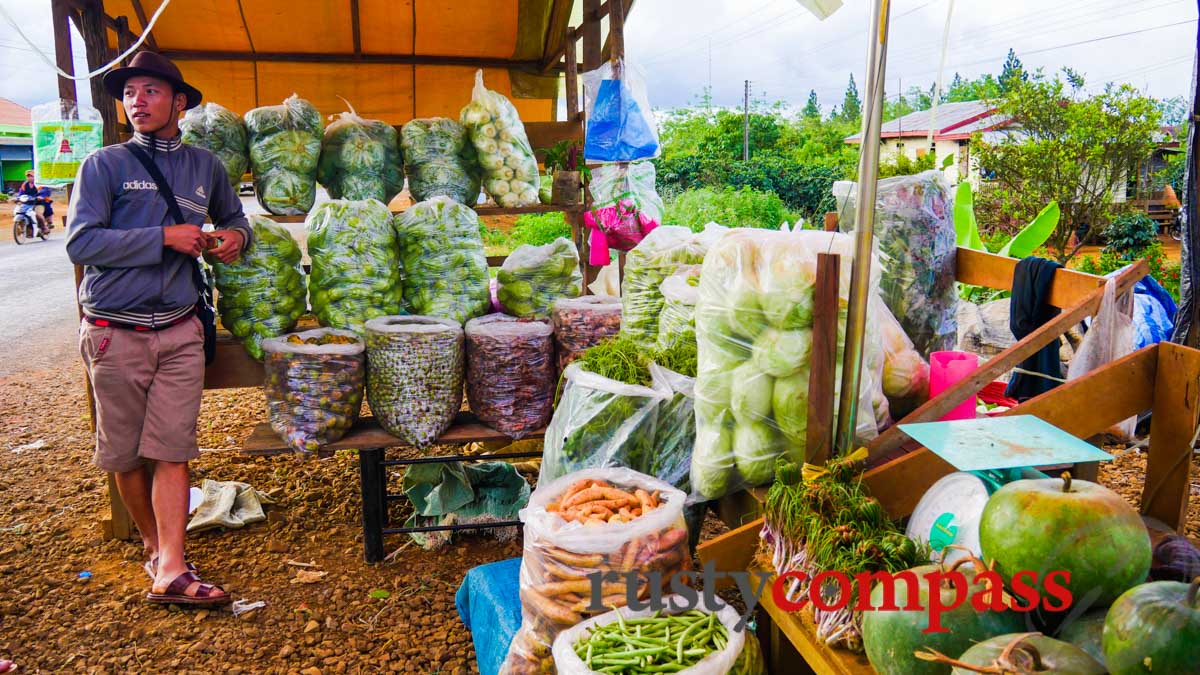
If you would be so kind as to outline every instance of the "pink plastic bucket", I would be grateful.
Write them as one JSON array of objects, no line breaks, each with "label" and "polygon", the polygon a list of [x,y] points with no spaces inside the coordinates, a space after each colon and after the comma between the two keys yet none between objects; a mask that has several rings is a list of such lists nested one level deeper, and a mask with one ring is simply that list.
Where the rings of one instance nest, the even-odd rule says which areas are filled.
[{"label": "pink plastic bucket", "polygon": [[[930,354],[930,398],[935,397],[978,369],[979,364],[977,355],[958,351],[939,351]],[[942,421],[976,418],[976,396],[972,396],[941,418]]]}]

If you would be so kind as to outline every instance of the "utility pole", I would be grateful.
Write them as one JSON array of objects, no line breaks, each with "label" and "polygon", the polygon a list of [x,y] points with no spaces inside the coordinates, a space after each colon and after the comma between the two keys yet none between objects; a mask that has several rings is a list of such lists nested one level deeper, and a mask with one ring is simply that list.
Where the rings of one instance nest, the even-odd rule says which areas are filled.
[{"label": "utility pole", "polygon": [[744,87],[744,126],[743,149],[743,161],[749,161],[749,104],[750,84],[750,80],[745,80]]}]

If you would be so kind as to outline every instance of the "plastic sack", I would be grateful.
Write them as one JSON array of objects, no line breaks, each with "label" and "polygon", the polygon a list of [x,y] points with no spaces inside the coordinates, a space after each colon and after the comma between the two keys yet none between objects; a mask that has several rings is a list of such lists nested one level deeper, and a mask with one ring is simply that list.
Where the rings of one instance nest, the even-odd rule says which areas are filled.
[{"label": "plastic sack", "polygon": [[35,174],[35,182],[39,185],[66,185],[74,182],[84,158],[103,146],[103,120],[98,110],[90,105],[62,100],[55,100],[42,104],[33,106],[30,110],[33,140],[33,166]]},{"label": "plastic sack", "polygon": [[351,106],[350,111],[341,113],[325,128],[316,178],[327,190],[331,198],[357,200],[375,199],[387,205],[404,187],[404,178],[398,134],[393,126],[382,121],[361,118]]},{"label": "plastic sack", "polygon": [[262,340],[290,332],[306,310],[306,291],[299,247],[289,231],[265,216],[251,215],[248,219],[253,234],[249,245],[235,262],[226,264],[209,255],[205,256],[213,270],[217,293],[217,307],[222,325],[241,341],[248,353],[256,360],[263,361]]},{"label": "plastic sack", "polygon": [[305,215],[314,204],[317,168],[321,152],[323,126],[320,114],[311,103],[293,94],[280,105],[256,108],[249,111],[244,116],[248,137],[249,157],[254,179],[256,197],[263,208],[274,215]]},{"label": "plastic sack", "polygon": [[464,364],[464,341],[462,327],[456,322],[443,318],[405,315],[379,317],[366,322],[367,397],[372,413],[381,427],[390,434],[417,448],[427,447],[449,428],[462,403]]},{"label": "plastic sack", "polygon": [[490,306],[489,273],[480,232],[478,217],[474,210],[447,197],[441,196],[417,203],[393,218],[393,224],[399,239],[400,255],[404,270],[403,291],[405,305],[411,313],[448,318],[461,324],[472,318],[488,313]]},{"label": "plastic sack", "polygon": [[661,223],[664,206],[655,189],[655,169],[651,162],[639,162],[630,164],[605,164],[592,168],[589,190],[593,198],[593,208],[584,214],[584,224],[589,228],[589,265],[604,266],[611,262],[610,248],[628,252]]},{"label": "plastic sack", "polygon": [[[841,255],[837,355],[843,352],[851,270],[853,265],[853,239],[845,234],[812,231],[786,232],[737,228],[726,233],[708,252],[702,270],[696,316],[698,348],[698,375],[696,385],[697,438],[693,454],[691,482],[694,491],[711,500],[743,487],[767,484],[774,479],[775,460],[784,455],[797,462],[805,461],[809,372],[817,253],[828,252]],[[880,427],[890,422],[888,403],[879,386],[883,360],[877,324],[867,321],[856,436],[861,442],[873,438]],[[835,398],[841,379],[841,363],[835,369]],[[878,274],[872,272],[872,295]]]},{"label": "plastic sack", "polygon": [[562,372],[568,365],[589,348],[618,333],[621,327],[622,307],[619,298],[603,295],[591,295],[577,298],[561,298],[555,301],[551,313],[551,321],[554,329],[558,370]]},{"label": "plastic sack", "polygon": [[[513,639],[501,674],[553,673],[552,644],[557,634],[587,618],[591,583],[588,576],[597,572],[638,572],[638,597],[647,598],[650,591],[649,577],[640,573],[659,572],[664,587],[675,573],[691,568],[691,559],[687,547],[687,532],[683,517],[684,493],[661,481],[625,468],[587,469],[553,481],[540,483],[520,515],[524,523],[523,554],[520,575],[520,594],[522,605],[522,626]],[[624,490],[638,489],[659,494],[660,506],[628,522],[592,524],[568,521],[546,509],[580,481],[601,480]],[[603,585],[603,601],[606,606],[624,606],[627,578],[623,576],[619,582]]]},{"label": "plastic sack", "polygon": [[666,349],[681,342],[695,344],[695,305],[698,299],[700,265],[689,265],[681,267],[664,281],[660,287],[664,303],[659,318],[657,345],[659,349]]},{"label": "plastic sack", "polygon": [[625,162],[656,157],[661,153],[652,110],[647,97],[644,79],[638,69],[630,67],[625,61],[607,62],[595,70],[582,74],[587,125],[584,152],[585,160],[602,162]]},{"label": "plastic sack", "polygon": [[[364,343],[353,332],[330,329],[316,329],[263,340],[265,381],[264,388],[271,428],[296,452],[311,456],[324,445],[341,439],[358,419],[363,397],[365,370]],[[303,341],[333,338],[338,342],[327,344],[308,344]]]},{"label": "plastic sack", "polygon": [[179,125],[184,143],[206,149],[215,154],[223,165],[231,185],[238,187],[249,165],[246,128],[242,118],[219,104],[208,102],[188,110],[180,120]]},{"label": "plastic sack", "polygon": [[[941,171],[931,170],[915,175],[893,177],[878,182],[874,228],[879,254],[883,262],[880,295],[923,357],[937,351],[953,350],[957,340],[956,313],[958,298],[955,279],[956,235],[952,215],[952,190]],[[833,189],[839,203],[839,229],[844,232],[854,231],[857,185],[849,182],[838,182]]]},{"label": "plastic sack", "polygon": [[466,352],[466,390],[471,409],[484,424],[514,439],[520,439],[532,432],[545,427],[551,418],[556,380],[552,327],[547,323],[539,321],[524,321],[502,314],[491,314],[467,321],[465,328]]},{"label": "plastic sack", "polygon": [[688,227],[664,226],[653,231],[626,256],[625,271],[621,289],[622,315],[622,333],[642,346],[651,347],[657,344],[660,318],[665,303],[661,288],[665,280],[684,266],[701,264],[710,248],[728,228],[710,222],[701,233],[694,233]]},{"label": "plastic sack", "polygon": [[[663,606],[668,608],[661,612],[663,616],[683,613],[691,609],[717,615],[717,619],[725,629],[728,639],[723,649],[711,652],[697,663],[685,669],[674,671],[682,675],[726,675],[732,672],[746,644],[745,629],[737,629],[742,619],[736,609],[722,601],[710,606],[702,594],[697,607],[689,608],[688,599],[678,595],[667,595],[662,598]],[[618,622],[618,613],[622,621],[653,617],[658,610],[648,609],[634,611],[626,608],[620,608],[582,622],[560,634],[554,641],[553,656],[558,675],[592,675],[598,672],[589,668],[576,651],[576,643],[586,642],[594,629]]]},{"label": "plastic sack", "polygon": [[516,109],[506,97],[484,87],[482,70],[477,70],[471,101],[461,112],[460,121],[467,130],[476,150],[483,175],[483,187],[498,205],[506,208],[538,205],[540,181],[537,162]]},{"label": "plastic sack", "polygon": [[319,204],[305,221],[308,252],[312,262],[309,283],[311,305],[321,325],[354,331],[362,336],[366,320],[377,317],[402,313],[400,266],[397,254],[396,236],[391,224],[391,215],[386,206],[375,200],[358,201],[335,200]]},{"label": "plastic sack", "polygon": [[547,318],[555,301],[560,298],[574,298],[582,293],[582,275],[580,271],[578,253],[573,241],[559,236],[554,242],[540,246],[521,245],[508,256],[498,272],[497,298],[506,312],[515,316]]},{"label": "plastic sack", "polygon": [[[1123,357],[1133,352],[1135,333],[1132,317],[1133,293],[1128,292],[1118,299],[1116,294],[1117,284],[1116,279],[1109,277],[1106,282],[1101,305],[1088,330],[1068,366],[1067,381],[1075,380],[1094,370]],[[1133,438],[1138,417],[1134,416],[1115,425],[1109,432],[1123,438]]]},{"label": "plastic sack", "polygon": [[479,163],[474,146],[463,126],[454,119],[440,118],[413,119],[402,127],[400,136],[409,191],[416,202],[444,195],[470,207],[477,203],[481,188]]},{"label": "plastic sack", "polygon": [[869,305],[869,321],[876,324],[882,343],[883,354],[882,389],[886,396],[897,401],[903,400],[907,407],[918,405],[929,399],[929,365],[915,349],[912,342],[904,332],[899,322],[878,298],[871,298]]}]

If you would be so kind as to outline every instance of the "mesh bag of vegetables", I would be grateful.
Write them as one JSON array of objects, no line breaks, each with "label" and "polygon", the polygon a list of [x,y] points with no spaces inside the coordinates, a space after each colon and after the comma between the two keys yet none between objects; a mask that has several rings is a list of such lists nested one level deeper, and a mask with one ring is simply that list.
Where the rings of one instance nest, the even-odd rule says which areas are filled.
[{"label": "mesh bag of vegetables", "polygon": [[306,291],[299,247],[289,231],[265,216],[251,215],[248,219],[253,232],[251,243],[234,263],[222,263],[209,255],[204,256],[213,269],[218,296],[217,305],[222,324],[236,337],[240,339],[249,354],[258,361],[263,361],[262,340],[289,333],[306,310]]},{"label": "mesh bag of vegetables", "polygon": [[515,439],[520,439],[535,430],[545,427],[551,418],[556,380],[552,327],[544,321],[524,321],[502,314],[492,314],[467,321],[465,326],[466,348],[466,388],[471,410],[488,426]]},{"label": "mesh bag of vegetables", "polygon": [[214,153],[220,160],[232,185],[238,186],[249,165],[246,127],[241,117],[216,103],[208,102],[188,110],[179,123],[183,142],[192,145],[206,149]]},{"label": "mesh bag of vegetables", "polygon": [[554,328],[558,370],[561,372],[584,351],[606,339],[617,335],[620,329],[622,306],[619,298],[600,295],[589,295],[576,298],[561,298],[555,301],[551,313],[551,321]]},{"label": "mesh bag of vegetables", "polygon": [[451,320],[425,316],[383,316],[366,322],[367,398],[373,415],[384,430],[418,448],[427,447],[449,428],[462,403],[464,364],[463,331],[461,325]]},{"label": "mesh bag of vegetables", "polygon": [[321,151],[323,126],[320,114],[311,103],[293,94],[280,105],[260,107],[247,112],[244,117],[248,138],[249,157],[259,204],[270,213],[277,215],[305,215],[311,209],[315,198],[316,173]]},{"label": "mesh bag of vegetables", "polygon": [[524,524],[523,552],[519,581],[523,621],[511,644],[501,674],[554,673],[552,646],[555,636],[591,615],[604,613],[587,611],[591,601],[591,574],[611,572],[621,573],[620,581],[602,584],[602,603],[607,607],[626,605],[626,584],[637,584],[632,595],[643,599],[649,597],[652,582],[666,586],[673,574],[691,568],[691,559],[687,547],[687,530],[683,519],[684,493],[657,479],[621,467],[583,470],[550,482],[540,482],[520,516]]},{"label": "mesh bag of vegetables", "polygon": [[438,196],[445,196],[468,206],[477,203],[481,187],[479,163],[474,146],[462,125],[453,119],[440,118],[413,119],[402,127],[400,135],[409,190],[414,200],[421,201]]},{"label": "mesh bag of vegetables", "polygon": [[[662,598],[664,610],[619,608],[584,621],[558,635],[553,644],[554,662],[558,675],[591,675],[596,672],[631,674],[651,672],[677,672],[689,675],[730,675],[735,673],[743,651],[751,648],[753,636],[747,633],[738,611],[726,602],[701,597],[699,605],[681,596],[669,595]],[[632,657],[624,656],[635,643],[640,650],[663,648]]]},{"label": "mesh bag of vegetables", "polygon": [[391,226],[391,215],[386,206],[375,200],[356,201],[334,200],[320,204],[306,220],[308,253],[312,261],[309,283],[312,308],[322,325],[353,331],[362,335],[365,321],[380,316],[403,313],[399,262],[395,232]]},{"label": "mesh bag of vegetables", "polygon": [[467,130],[477,153],[483,176],[483,188],[501,207],[519,207],[539,204],[540,179],[537,162],[516,109],[509,100],[497,92],[484,88],[482,70],[478,70],[471,100],[461,111],[460,121]]},{"label": "mesh bag of vegetables", "polygon": [[665,349],[682,342],[695,345],[695,306],[698,296],[700,265],[683,266],[663,282],[659,289],[665,301],[660,315],[657,343],[659,349]]},{"label": "mesh bag of vegetables", "polygon": [[574,298],[582,293],[582,275],[580,271],[578,253],[573,241],[560,236],[555,241],[541,246],[521,245],[508,256],[498,273],[497,298],[506,312],[519,317],[548,318],[554,302],[561,297]]},{"label": "mesh bag of vegetables", "polygon": [[[845,234],[809,231],[789,232],[737,229],[728,231],[710,250],[703,264],[696,313],[696,328],[699,354],[696,393],[697,436],[692,461],[691,483],[694,491],[711,500],[743,487],[767,484],[774,478],[775,459],[785,455],[801,463],[805,458],[813,296],[818,251],[841,254],[840,311],[837,354],[842,354],[852,258],[853,239]],[[874,437],[879,426],[889,421],[887,401],[878,387],[883,358],[875,327],[868,323],[856,435],[863,441]],[[840,385],[840,364],[834,380]]]},{"label": "mesh bag of vegetables", "polygon": [[351,111],[342,113],[325,129],[316,179],[325,187],[332,198],[356,200],[375,199],[387,204],[403,189],[404,179],[398,135],[394,127],[382,121],[361,118],[351,107]]},{"label": "mesh bag of vegetables", "polygon": [[273,430],[297,452],[311,456],[324,445],[339,440],[357,420],[362,402],[365,371],[364,344],[354,333],[332,329],[316,329],[263,340],[265,380],[264,389],[266,396],[269,420]]},{"label": "mesh bag of vegetables", "polygon": [[476,211],[445,196],[440,196],[418,203],[394,217],[393,224],[399,239],[400,255],[403,266],[403,297],[408,310],[414,314],[445,317],[461,323],[487,313],[490,307],[489,275]]},{"label": "mesh bag of vegetables", "polygon": [[621,298],[623,307],[621,332],[643,346],[652,347],[658,342],[660,317],[665,302],[661,289],[663,282],[683,266],[702,264],[709,248],[728,228],[710,222],[699,235],[686,227],[668,226],[657,228],[643,239],[627,256],[625,273],[621,288]]},{"label": "mesh bag of vegetables", "polygon": [[[957,339],[956,313],[958,298],[955,281],[956,233],[952,217],[952,190],[941,171],[931,170],[916,175],[896,177],[879,181],[874,224],[878,252],[884,263],[879,293],[920,354],[927,357],[932,351],[954,350]],[[839,230],[853,232],[855,225],[856,184],[839,183],[835,192],[839,197]]]}]

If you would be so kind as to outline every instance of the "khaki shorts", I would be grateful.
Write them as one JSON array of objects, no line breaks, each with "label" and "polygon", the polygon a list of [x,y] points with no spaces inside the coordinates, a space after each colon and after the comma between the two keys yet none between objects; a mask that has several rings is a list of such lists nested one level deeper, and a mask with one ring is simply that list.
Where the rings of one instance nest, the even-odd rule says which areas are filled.
[{"label": "khaki shorts", "polygon": [[94,463],[108,472],[126,472],[137,468],[149,460],[184,462],[198,457],[197,424],[203,387],[204,363],[202,323],[193,317],[172,327],[158,331],[142,331],[96,326],[83,321],[80,328],[80,352],[92,383],[96,406],[96,447]]}]

